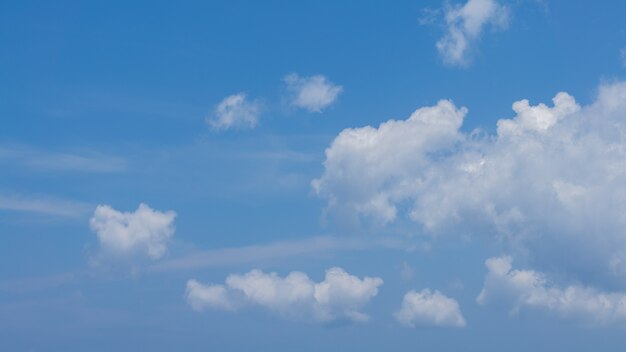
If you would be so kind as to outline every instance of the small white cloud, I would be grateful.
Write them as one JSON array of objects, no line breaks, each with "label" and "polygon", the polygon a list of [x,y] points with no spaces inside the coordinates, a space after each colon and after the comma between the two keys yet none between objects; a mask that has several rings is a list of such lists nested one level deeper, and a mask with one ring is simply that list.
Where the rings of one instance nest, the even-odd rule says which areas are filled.
[{"label": "small white cloud", "polygon": [[423,325],[447,327],[464,327],[466,322],[461,312],[457,301],[444,295],[438,291],[432,291],[428,288],[418,292],[412,290],[405,294],[400,310],[395,313],[395,317],[401,324],[412,327],[419,325]]},{"label": "small white cloud", "polygon": [[621,50],[620,48],[620,53],[621,61],[623,66],[626,67],[626,48],[622,48]]},{"label": "small white cloud", "polygon": [[512,312],[516,313],[523,307],[539,309],[554,312],[564,317],[576,318],[588,323],[603,325],[617,323],[622,324],[626,323],[626,293],[608,293],[592,288],[579,285],[571,285],[564,288],[550,283],[545,274],[530,270],[512,270],[512,257],[504,256],[487,259],[486,264],[488,271],[484,286],[477,299],[478,304],[486,304],[493,301],[506,301],[513,305]]},{"label": "small white cloud", "polygon": [[248,101],[245,93],[239,93],[227,97],[219,103],[214,112],[214,116],[207,119],[207,123],[215,130],[225,130],[233,128],[238,129],[253,128],[257,126],[261,110],[261,105],[259,101]]},{"label": "small white cloud", "polygon": [[174,220],[177,214],[172,211],[162,212],[152,209],[147,205],[142,203],[135,212],[120,212],[107,205],[99,205],[96,209],[93,216],[90,220],[91,229],[97,234],[101,246],[108,251],[119,254],[139,252],[145,252],[151,259],[158,259],[166,253],[168,239],[175,233]]},{"label": "small white cloud", "polygon": [[297,320],[311,320],[321,322],[327,322],[339,319],[347,319],[353,321],[366,321],[369,317],[360,310],[378,293],[378,287],[383,284],[382,279],[366,277],[362,279],[347,273],[342,269],[335,267],[326,271],[325,280],[318,283],[313,282],[305,273],[294,271],[283,278],[274,273],[265,273],[259,270],[253,270],[243,275],[233,274],[228,276],[224,285],[203,285],[194,280],[187,281],[186,296],[188,302],[194,310],[201,310],[207,307],[233,311],[248,305],[255,305],[263,307],[286,318]]},{"label": "small white cloud", "polygon": [[285,76],[284,80],[287,85],[287,89],[289,93],[289,104],[295,107],[306,109],[310,112],[320,112],[335,102],[339,95],[343,91],[343,87],[336,85],[331,82],[323,75],[317,75],[309,77],[299,77],[296,73]]},{"label": "small white cloud", "polygon": [[445,10],[445,19],[447,27],[445,35],[435,44],[441,57],[446,64],[455,65],[467,65],[472,47],[481,36],[484,29],[487,25],[492,25],[493,28],[499,29],[506,28],[508,24],[509,14],[508,8],[498,3],[498,0],[469,0],[464,5],[448,6]]}]

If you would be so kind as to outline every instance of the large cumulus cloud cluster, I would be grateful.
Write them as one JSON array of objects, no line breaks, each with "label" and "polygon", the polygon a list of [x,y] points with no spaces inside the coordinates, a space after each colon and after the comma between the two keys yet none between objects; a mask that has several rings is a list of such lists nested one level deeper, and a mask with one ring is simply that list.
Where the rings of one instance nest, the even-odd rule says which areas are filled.
[{"label": "large cumulus cloud cluster", "polygon": [[539,265],[557,266],[567,273],[594,273],[586,277],[595,280],[609,279],[614,282],[626,272],[626,82],[600,86],[595,102],[582,107],[568,93],[558,93],[550,106],[544,104],[532,105],[526,99],[513,103],[514,117],[497,121],[497,134],[465,133],[460,130],[468,109],[456,107],[451,101],[443,100],[434,106],[417,109],[407,120],[390,120],[377,127],[348,128],[341,132],[327,149],[323,175],[312,182],[315,192],[327,200],[327,214],[383,225],[406,221],[415,223],[422,234],[439,235],[486,236],[490,240],[495,239],[517,253],[526,254]]}]

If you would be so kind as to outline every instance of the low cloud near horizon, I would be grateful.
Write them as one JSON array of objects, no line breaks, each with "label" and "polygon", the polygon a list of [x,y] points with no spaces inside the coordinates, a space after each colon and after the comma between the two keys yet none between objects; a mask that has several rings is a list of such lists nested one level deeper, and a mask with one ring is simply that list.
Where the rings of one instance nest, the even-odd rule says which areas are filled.
[{"label": "low cloud near horizon", "polygon": [[258,270],[253,270],[245,274],[232,274],[227,277],[225,284],[212,284],[206,285],[192,279],[187,282],[186,295],[188,302],[193,309],[198,311],[209,308],[231,311],[237,311],[249,305],[261,306],[283,317],[293,320],[328,322],[341,319],[357,322],[367,321],[370,317],[361,310],[370,300],[378,294],[378,289],[383,283],[382,279],[374,277],[365,277],[361,279],[346,272],[342,268],[334,267],[326,271],[325,279],[320,282],[314,282],[303,272],[293,271],[283,278],[275,273],[268,273]]}]

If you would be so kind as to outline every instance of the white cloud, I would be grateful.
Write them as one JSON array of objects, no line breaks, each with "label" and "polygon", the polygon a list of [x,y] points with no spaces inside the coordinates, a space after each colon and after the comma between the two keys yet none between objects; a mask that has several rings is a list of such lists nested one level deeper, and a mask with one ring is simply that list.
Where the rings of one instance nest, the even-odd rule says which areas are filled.
[{"label": "white cloud", "polygon": [[135,212],[120,212],[107,205],[100,205],[96,208],[93,216],[90,220],[91,229],[96,233],[102,247],[113,253],[126,253],[143,252],[153,259],[158,259],[166,253],[168,239],[175,233],[174,220],[177,214],[172,211],[162,212],[152,209],[147,205],[142,203]]},{"label": "white cloud", "polygon": [[348,129],[341,132],[326,151],[325,170],[312,184],[316,193],[327,200],[326,214],[331,217],[384,224],[412,221],[419,225],[422,233],[435,235],[490,236],[509,248],[528,254],[537,265],[551,265],[576,276],[585,272],[594,274],[578,279],[626,283],[626,237],[622,234],[626,224],[626,140],[626,83],[617,83],[600,87],[596,102],[582,108],[566,93],[556,94],[552,107],[542,104],[531,106],[525,99],[512,105],[518,116],[498,121],[496,135],[486,136],[479,133],[464,133],[459,130],[467,110],[455,107],[450,101],[441,101],[436,106],[419,109],[406,120],[392,120],[375,127]]},{"label": "white cloud", "polygon": [[477,40],[479,40],[486,26],[490,25],[494,28],[499,29],[504,28],[508,25],[509,13],[508,8],[502,5],[496,0],[470,0],[463,5],[449,6],[445,8],[446,34],[435,44],[438,50],[440,55],[446,64],[455,65],[464,65],[468,64],[469,56],[473,46]]},{"label": "white cloud", "polygon": [[237,129],[252,128],[257,126],[261,110],[261,105],[259,101],[249,101],[245,93],[238,93],[227,97],[219,103],[214,112],[214,117],[207,119],[208,124],[215,130],[225,130],[233,128]]},{"label": "white cloud", "polygon": [[224,285],[204,285],[190,279],[187,283],[186,296],[188,302],[194,310],[201,310],[207,307],[232,311],[240,309],[247,305],[257,305],[265,308],[285,318],[297,320],[310,320],[322,322],[328,322],[339,319],[347,319],[353,321],[366,321],[369,317],[360,310],[378,293],[378,287],[383,284],[382,279],[366,277],[362,279],[347,273],[341,268],[334,267],[326,271],[325,279],[318,283],[311,280],[305,273],[294,271],[283,278],[274,273],[265,273],[259,270],[253,270],[243,275],[232,274],[228,276]]},{"label": "white cloud", "polygon": [[306,109],[310,112],[320,112],[335,102],[339,95],[343,92],[343,87],[336,85],[331,82],[323,75],[317,75],[309,77],[299,77],[296,73],[285,76],[284,80],[287,85],[287,89],[289,93],[289,104],[295,107]]},{"label": "white cloud", "polygon": [[513,304],[513,314],[523,307],[552,311],[566,318],[576,318],[588,323],[601,325],[618,323],[622,324],[626,323],[626,293],[607,293],[593,288],[576,285],[570,285],[563,288],[549,282],[545,274],[530,270],[512,270],[512,257],[505,256],[487,259],[486,263],[489,272],[486,277],[484,287],[477,299],[478,304],[485,304],[497,300],[504,300]]},{"label": "white cloud", "polygon": [[623,66],[626,67],[626,48],[622,48],[621,50],[620,48],[620,53],[621,61]]},{"label": "white cloud", "polygon": [[428,325],[446,327],[464,327],[466,322],[461,312],[457,301],[444,295],[438,291],[432,291],[429,289],[425,289],[419,292],[412,290],[405,294],[400,310],[395,313],[395,317],[401,324],[412,327],[419,325]]}]

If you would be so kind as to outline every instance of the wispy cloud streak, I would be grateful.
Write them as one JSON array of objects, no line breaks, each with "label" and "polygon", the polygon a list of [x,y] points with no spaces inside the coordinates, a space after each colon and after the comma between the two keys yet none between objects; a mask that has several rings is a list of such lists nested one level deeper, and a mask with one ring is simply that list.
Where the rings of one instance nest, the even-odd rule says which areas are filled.
[{"label": "wispy cloud streak", "polygon": [[395,239],[384,239],[373,241],[368,241],[360,239],[338,238],[327,236],[315,237],[302,240],[278,242],[265,245],[253,245],[242,247],[198,251],[182,257],[159,262],[152,265],[151,270],[156,271],[167,271],[214,267],[251,263],[271,259],[286,258],[295,256],[312,254],[330,251],[358,251],[376,248],[403,249],[407,247],[403,242]]}]

